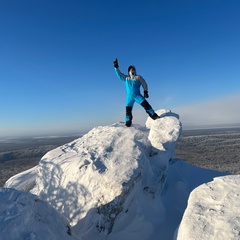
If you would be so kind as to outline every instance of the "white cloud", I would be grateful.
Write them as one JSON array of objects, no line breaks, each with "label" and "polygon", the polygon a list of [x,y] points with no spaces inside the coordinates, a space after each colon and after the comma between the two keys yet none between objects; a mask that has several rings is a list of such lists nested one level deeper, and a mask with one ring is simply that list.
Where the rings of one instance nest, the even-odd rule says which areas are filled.
[{"label": "white cloud", "polygon": [[240,126],[240,94],[234,95],[216,99],[206,102],[180,107],[172,109],[172,110],[180,115],[181,122],[183,123],[184,128],[189,128],[220,127],[229,127]]}]

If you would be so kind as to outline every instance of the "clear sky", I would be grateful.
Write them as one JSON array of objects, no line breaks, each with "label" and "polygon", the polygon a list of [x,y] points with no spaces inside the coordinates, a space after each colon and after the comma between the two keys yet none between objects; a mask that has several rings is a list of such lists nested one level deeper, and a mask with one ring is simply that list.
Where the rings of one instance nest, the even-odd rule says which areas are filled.
[{"label": "clear sky", "polygon": [[[1,0],[0,5],[0,76],[1,84],[0,107],[0,136],[33,134],[82,133],[96,126],[110,124],[124,120],[125,108],[125,92],[124,85],[115,75],[112,62],[117,56],[121,71],[126,72],[129,65],[135,65],[138,73],[144,77],[149,86],[149,101],[154,109],[167,108],[179,113],[184,127],[196,124],[196,117],[199,113],[204,124],[240,123],[240,109],[239,105],[240,95],[240,0],[234,0],[126,0],[90,0],[86,1],[76,0]],[[147,116],[143,109],[136,104],[133,111],[135,124],[144,122]],[[215,119],[208,118],[211,112]]]}]

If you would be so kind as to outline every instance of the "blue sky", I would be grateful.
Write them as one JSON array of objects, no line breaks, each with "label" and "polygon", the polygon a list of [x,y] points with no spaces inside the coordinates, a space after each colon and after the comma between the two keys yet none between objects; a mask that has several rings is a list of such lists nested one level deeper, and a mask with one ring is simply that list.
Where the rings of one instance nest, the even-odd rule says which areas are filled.
[{"label": "blue sky", "polygon": [[[167,108],[179,113],[184,127],[196,123],[196,113],[206,117],[197,124],[216,124],[240,122],[240,108],[236,109],[236,99],[240,100],[240,27],[240,1],[206,0],[185,1],[175,0],[151,0],[91,1],[70,0],[38,0],[34,1],[26,0],[0,1],[0,74],[1,84],[0,107],[1,111],[0,126],[0,136],[69,133],[81,133],[89,130],[94,126],[111,124],[118,121],[124,121],[125,107],[125,92],[124,85],[115,75],[112,62],[117,56],[121,71],[125,72],[130,64],[136,65],[138,73],[144,77],[149,86],[149,103],[156,109]],[[133,111],[135,123],[144,123],[147,116],[143,109],[136,104]],[[221,121],[209,118],[210,113],[215,116],[216,109]],[[207,110],[207,106],[215,107]]]}]

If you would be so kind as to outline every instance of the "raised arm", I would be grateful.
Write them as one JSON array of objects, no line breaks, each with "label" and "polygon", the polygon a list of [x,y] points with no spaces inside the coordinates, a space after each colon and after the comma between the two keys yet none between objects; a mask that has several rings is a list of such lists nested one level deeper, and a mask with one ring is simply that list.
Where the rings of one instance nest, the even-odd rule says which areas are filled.
[{"label": "raised arm", "polygon": [[128,75],[123,74],[120,70],[119,67],[118,63],[118,59],[116,58],[117,59],[113,62],[116,74],[122,81],[125,81],[128,76]]}]

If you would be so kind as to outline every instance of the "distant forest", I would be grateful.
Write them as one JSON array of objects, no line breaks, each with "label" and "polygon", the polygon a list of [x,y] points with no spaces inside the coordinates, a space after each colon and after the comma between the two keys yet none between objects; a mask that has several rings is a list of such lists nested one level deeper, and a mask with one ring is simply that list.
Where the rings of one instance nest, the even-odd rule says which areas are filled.
[{"label": "distant forest", "polygon": [[[233,174],[240,174],[240,129],[215,129],[213,130],[193,130],[183,131],[176,145],[175,154],[175,158],[180,158],[194,165],[205,168],[226,172]],[[0,187],[3,187],[4,183],[12,176],[16,174],[36,166],[45,153],[57,147],[70,142],[82,136],[75,136],[73,137],[45,138],[31,139],[17,139],[9,141],[4,141],[0,142]]]}]

